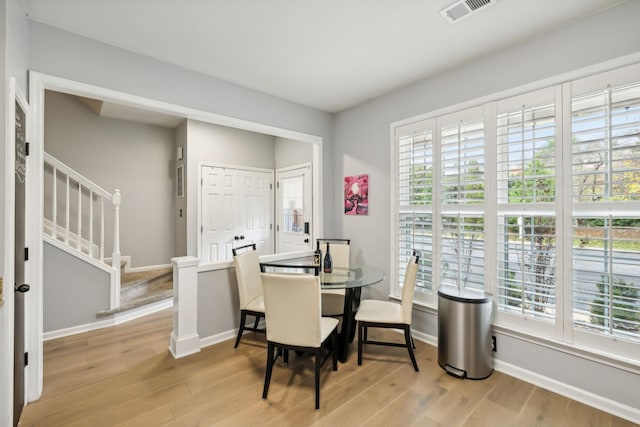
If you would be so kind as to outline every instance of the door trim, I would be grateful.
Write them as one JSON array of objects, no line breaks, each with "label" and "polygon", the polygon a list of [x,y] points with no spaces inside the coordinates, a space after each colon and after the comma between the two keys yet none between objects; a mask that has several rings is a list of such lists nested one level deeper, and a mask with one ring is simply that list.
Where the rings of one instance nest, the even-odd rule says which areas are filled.
[{"label": "door trim", "polygon": [[[311,242],[310,246],[310,250],[313,250],[313,243],[316,237],[315,212],[313,208],[314,204],[315,186],[314,168],[313,167],[312,162],[304,162],[304,163],[275,169],[275,184],[279,186],[280,174],[300,169],[309,168],[311,182],[309,186],[311,193],[311,212],[309,213],[310,217],[311,229],[309,234],[309,238]],[[279,222],[279,207],[281,202],[280,189],[275,187],[274,214],[274,237],[275,253],[280,253],[280,241],[278,227],[280,226]]]}]

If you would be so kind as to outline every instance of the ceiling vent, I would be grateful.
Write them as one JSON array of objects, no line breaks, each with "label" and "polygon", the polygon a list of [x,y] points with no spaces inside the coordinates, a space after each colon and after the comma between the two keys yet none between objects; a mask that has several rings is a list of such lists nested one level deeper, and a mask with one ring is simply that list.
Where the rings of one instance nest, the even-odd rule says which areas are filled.
[{"label": "ceiling vent", "polygon": [[488,6],[495,4],[498,0],[461,0],[452,4],[440,11],[440,14],[451,23],[457,22],[462,19]]}]

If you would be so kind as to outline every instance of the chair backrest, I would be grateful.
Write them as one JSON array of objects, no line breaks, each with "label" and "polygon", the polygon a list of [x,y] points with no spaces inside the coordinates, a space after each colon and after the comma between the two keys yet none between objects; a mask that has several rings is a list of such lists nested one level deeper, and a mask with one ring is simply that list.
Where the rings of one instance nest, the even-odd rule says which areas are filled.
[{"label": "chair backrest", "polygon": [[235,267],[240,303],[240,309],[245,309],[248,303],[263,293],[263,288],[260,273],[260,262],[257,250],[249,250],[242,253],[237,253],[233,258]]},{"label": "chair backrest", "polygon": [[332,262],[333,268],[349,268],[350,264],[350,239],[323,239],[321,238],[316,240],[320,243],[320,248],[323,252],[323,258],[326,251],[326,245],[328,241],[333,264]]},{"label": "chair backrest", "polygon": [[419,264],[419,255],[415,254],[410,257],[406,269],[402,289],[402,305],[403,323],[407,324],[411,324],[413,300]]},{"label": "chair backrest", "polygon": [[262,273],[262,281],[264,289],[266,329],[267,339],[277,343],[310,347],[319,347],[321,343],[321,314],[320,281],[318,276],[310,275],[290,274]]}]

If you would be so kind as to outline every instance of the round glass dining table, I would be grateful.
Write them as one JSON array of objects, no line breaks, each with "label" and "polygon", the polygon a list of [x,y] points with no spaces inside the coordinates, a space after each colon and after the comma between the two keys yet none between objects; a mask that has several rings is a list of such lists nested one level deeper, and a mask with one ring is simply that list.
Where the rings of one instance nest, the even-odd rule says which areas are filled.
[{"label": "round glass dining table", "polygon": [[333,268],[331,273],[325,273],[318,265],[314,264],[312,257],[306,257],[279,261],[261,263],[261,271],[266,272],[285,272],[313,274],[320,276],[321,289],[344,289],[345,293],[342,328],[338,335],[338,358],[343,364],[347,360],[349,345],[355,337],[356,326],[355,315],[360,303],[362,288],[381,282],[385,277],[384,271],[377,267],[369,265],[361,265],[348,268]]}]

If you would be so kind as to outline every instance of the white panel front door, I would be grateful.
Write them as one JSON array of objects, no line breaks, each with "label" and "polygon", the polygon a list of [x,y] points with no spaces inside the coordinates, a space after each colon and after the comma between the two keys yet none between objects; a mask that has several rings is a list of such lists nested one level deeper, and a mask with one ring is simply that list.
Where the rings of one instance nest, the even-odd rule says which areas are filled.
[{"label": "white panel front door", "polygon": [[240,190],[241,198],[241,208],[239,212],[243,221],[239,244],[236,240],[236,246],[240,246],[247,243],[255,243],[259,254],[268,254],[273,253],[272,212],[272,179],[273,175],[269,173],[253,171],[239,171],[242,181]]},{"label": "white panel front door", "polygon": [[249,243],[256,243],[260,254],[268,254],[273,252],[272,222],[272,172],[203,165],[201,169],[202,186],[201,193],[201,264],[233,259],[231,248]]},{"label": "white panel front door", "polygon": [[279,253],[308,250],[312,248],[312,209],[311,196],[312,188],[310,163],[299,166],[276,170],[276,180],[278,189],[277,194],[277,252]]}]

